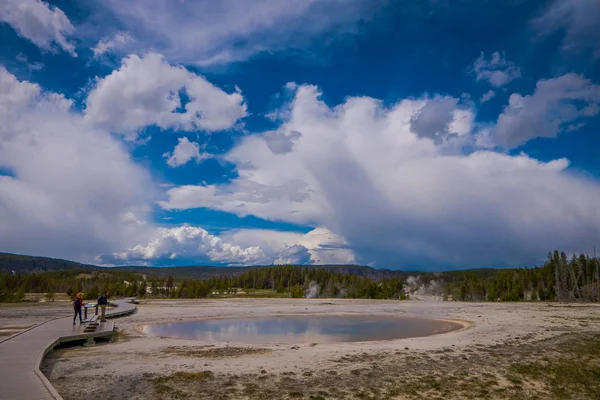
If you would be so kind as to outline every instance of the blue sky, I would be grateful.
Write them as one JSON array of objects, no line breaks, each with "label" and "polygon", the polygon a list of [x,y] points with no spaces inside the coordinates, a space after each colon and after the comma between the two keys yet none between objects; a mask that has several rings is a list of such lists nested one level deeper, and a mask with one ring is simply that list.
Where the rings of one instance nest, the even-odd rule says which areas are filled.
[{"label": "blue sky", "polygon": [[96,2],[9,0],[0,5],[0,118],[0,251],[60,257],[101,264],[187,265],[191,264],[236,265],[353,263],[393,269],[426,270],[534,265],[553,249],[590,253],[600,242],[600,109],[600,38],[593,15],[600,13],[599,1],[494,1],[292,0],[170,2],[166,0]]}]

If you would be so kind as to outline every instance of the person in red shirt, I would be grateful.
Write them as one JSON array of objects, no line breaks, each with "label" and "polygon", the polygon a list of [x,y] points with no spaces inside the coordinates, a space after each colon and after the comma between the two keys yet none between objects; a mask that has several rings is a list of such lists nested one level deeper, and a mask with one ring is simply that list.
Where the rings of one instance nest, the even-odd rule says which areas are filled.
[{"label": "person in red shirt", "polygon": [[75,300],[73,301],[74,311],[73,325],[76,325],[76,321],[78,314],[79,316],[80,324],[83,324],[82,313],[82,309],[84,304],[82,299],[83,293],[79,292],[76,296]]}]

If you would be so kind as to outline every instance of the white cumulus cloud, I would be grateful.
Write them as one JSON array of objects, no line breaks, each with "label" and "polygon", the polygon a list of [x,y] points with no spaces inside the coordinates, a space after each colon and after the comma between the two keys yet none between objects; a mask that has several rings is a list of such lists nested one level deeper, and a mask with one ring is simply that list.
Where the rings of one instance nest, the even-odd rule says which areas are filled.
[{"label": "white cumulus cloud", "polygon": [[489,60],[484,55],[483,51],[480,56],[474,61],[473,70],[476,76],[476,81],[488,81],[493,87],[500,87],[509,83],[513,80],[521,77],[520,68],[516,66],[513,62],[505,60],[505,57],[498,52],[494,52]]},{"label": "white cumulus cloud", "polygon": [[98,257],[97,261],[107,264],[136,264],[177,263],[183,260],[194,260],[198,262],[234,265],[273,265],[290,264],[294,265],[325,264],[356,264],[356,257],[344,239],[323,228],[314,229],[305,234],[293,232],[259,229],[237,229],[223,232],[219,236],[213,235],[201,227],[185,224],[181,226],[169,227],[155,227],[148,231],[147,240],[127,249]]},{"label": "white cumulus cloud", "polygon": [[211,155],[206,153],[201,153],[199,144],[195,142],[191,142],[185,137],[178,138],[178,143],[172,152],[163,153],[163,157],[167,158],[167,164],[171,167],[176,167],[184,165],[193,160],[200,162],[203,160],[211,157]]},{"label": "white cumulus cloud", "polygon": [[181,226],[170,228],[156,228],[147,244],[139,244],[124,251],[115,253],[102,259],[109,260],[115,263],[124,262],[130,263],[135,262],[154,261],[162,259],[168,259],[172,260],[205,258],[211,262],[224,263],[231,265],[246,265],[271,264],[272,260],[267,259],[261,249],[257,246],[243,247],[226,242],[220,238],[209,233],[203,228],[185,224]]},{"label": "white cumulus cloud", "polygon": [[514,92],[509,99],[509,103],[499,117],[492,133],[494,141],[503,146],[511,148],[519,146],[536,137],[556,137],[560,132],[576,130],[584,125],[579,120],[586,117],[593,117],[599,113],[600,99],[600,86],[594,84],[589,80],[580,75],[569,73],[557,78],[538,81],[533,94],[524,96]]},{"label": "white cumulus cloud", "polygon": [[118,32],[111,38],[104,38],[100,40],[94,48],[92,48],[94,58],[98,58],[107,53],[116,50],[124,48],[128,44],[133,40],[130,34],[126,32]]},{"label": "white cumulus cloud", "polygon": [[[245,215],[251,214],[262,218],[320,226],[343,238],[355,253],[359,262],[371,262],[392,267],[464,267],[478,265],[511,265],[538,260],[550,249],[559,248],[586,251],[600,238],[600,214],[596,199],[600,198],[599,182],[578,176],[568,170],[569,161],[564,159],[542,162],[523,154],[514,156],[482,150],[464,154],[449,144],[472,140],[471,145],[481,140],[471,135],[450,135],[448,141],[440,143],[429,135],[417,134],[414,128],[415,118],[430,99],[406,99],[387,107],[377,100],[365,97],[346,99],[344,103],[331,108],[321,100],[319,90],[313,86],[302,85],[298,88],[280,129],[284,132],[301,132],[290,152],[275,153],[269,148],[268,139],[261,135],[253,135],[245,138],[224,157],[238,167],[238,177],[231,182],[217,185],[189,185],[169,189],[163,207],[179,209],[205,207]],[[438,131],[449,123],[452,107],[440,107],[439,125],[434,112],[429,117],[425,132]]]},{"label": "white cumulus cloud", "polygon": [[[112,132],[127,133],[134,133],[147,126],[156,125],[163,129],[220,131],[233,127],[237,121],[247,115],[244,99],[239,90],[232,93],[227,93],[209,82],[203,77],[190,72],[183,67],[170,65],[162,55],[151,52],[142,57],[131,55],[123,59],[121,67],[109,75],[97,81],[86,99],[85,117],[87,121]],[[190,101],[183,105],[182,91]]]},{"label": "white cumulus cloud", "polygon": [[75,45],[67,38],[73,34],[75,29],[66,15],[61,9],[40,0],[2,0],[0,3],[0,20],[9,24],[14,28],[19,35],[31,41],[41,49],[48,51],[56,51],[57,46],[76,58]]},{"label": "white cumulus cloud", "polygon": [[259,246],[267,256],[275,260],[274,264],[314,264],[318,265],[329,264],[353,264],[357,263],[356,256],[344,238],[331,232],[325,228],[316,228],[306,233],[290,232],[262,229],[239,229],[225,232],[220,236],[225,240],[243,246]]},{"label": "white cumulus cloud", "polygon": [[[45,91],[37,84],[19,80],[5,69],[0,67],[0,190],[0,252],[12,252],[65,258],[85,262],[101,262],[107,264],[153,263],[162,260],[174,263],[178,260],[192,260],[235,265],[268,264],[288,262],[309,262],[307,250],[297,243],[273,251],[253,245],[244,246],[225,241],[201,228],[185,224],[169,228],[158,227],[148,219],[157,194],[149,172],[135,163],[123,143],[108,132],[93,125],[73,107],[73,102],[62,95]],[[172,156],[178,162],[187,156],[176,150]],[[179,142],[183,147],[195,144],[182,137]]]},{"label": "white cumulus cloud", "polygon": [[280,265],[302,265],[309,264],[311,256],[309,250],[305,247],[299,244],[285,247],[278,252],[278,258],[274,260],[273,264]]},{"label": "white cumulus cloud", "polygon": [[44,91],[36,84],[19,80],[0,66],[0,169],[10,173],[0,176],[0,250],[28,254],[36,254],[88,261],[99,253],[121,248],[143,233],[139,231],[140,225],[133,221],[144,221],[152,203],[154,189],[148,172],[134,163],[125,147],[107,132],[89,126],[78,112],[72,110],[72,102],[62,95]]}]

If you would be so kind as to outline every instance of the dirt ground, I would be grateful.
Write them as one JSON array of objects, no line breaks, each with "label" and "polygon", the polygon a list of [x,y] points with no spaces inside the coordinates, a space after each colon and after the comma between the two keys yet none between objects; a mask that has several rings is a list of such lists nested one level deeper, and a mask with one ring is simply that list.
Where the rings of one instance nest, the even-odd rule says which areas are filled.
[{"label": "dirt ground", "polygon": [[[385,301],[313,299],[227,299],[194,301],[143,301],[135,315],[117,320],[119,333],[116,341],[87,348],[77,346],[56,350],[45,359],[42,370],[65,400],[82,398],[82,394],[93,393],[95,398],[118,399],[324,399],[524,399],[600,399],[600,307],[595,305],[569,305],[538,303],[471,303],[428,301]],[[426,337],[375,342],[278,344],[260,346],[241,343],[216,343],[148,336],[141,332],[145,324],[215,318],[252,317],[281,315],[362,314],[374,315],[427,317],[461,321],[466,327],[458,331]],[[56,304],[40,307],[22,306],[0,307],[0,327],[35,322],[46,312],[50,316],[69,306]]]},{"label": "dirt ground", "polygon": [[32,326],[53,318],[64,316],[70,309],[70,301],[68,302],[38,302],[16,303],[0,303],[0,340],[13,335]]}]

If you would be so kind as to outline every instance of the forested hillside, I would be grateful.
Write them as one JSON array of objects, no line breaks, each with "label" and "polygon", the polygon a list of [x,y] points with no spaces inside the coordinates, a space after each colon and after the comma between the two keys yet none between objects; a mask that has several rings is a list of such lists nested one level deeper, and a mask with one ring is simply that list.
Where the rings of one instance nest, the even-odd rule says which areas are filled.
[{"label": "forested hillside", "polygon": [[546,264],[534,268],[466,270],[436,273],[415,273],[408,275],[399,271],[375,270],[368,267],[346,266],[280,266],[228,269],[222,268],[212,270],[208,267],[201,267],[203,279],[198,279],[196,274],[174,276],[168,272],[193,270],[194,267],[152,269],[145,267],[104,268],[85,266],[68,269],[28,273],[7,269],[0,269],[0,301],[21,301],[26,293],[47,293],[50,300],[55,292],[72,294],[82,290],[88,299],[95,299],[101,291],[108,290],[116,296],[196,298],[219,295],[244,295],[250,292],[265,295],[270,293],[282,297],[316,297],[394,299],[416,298],[431,296],[446,300],[477,301],[558,301],[566,302],[600,301],[600,263],[598,259],[583,255],[567,258],[566,254],[556,251],[549,255]]},{"label": "forested hillside", "polygon": [[[105,271],[109,269],[113,271],[120,271],[150,275],[165,279],[170,276],[177,280],[194,278],[204,280],[215,277],[226,276],[237,276],[249,270],[259,268],[269,268],[273,266],[260,267],[256,266],[248,267],[206,266],[183,266],[161,267],[137,266],[125,266],[103,267],[75,262],[66,260],[5,253],[0,253],[0,271],[24,273],[40,272],[71,269],[85,269],[89,271]],[[349,265],[318,265],[309,268],[323,269],[341,273],[369,277],[375,279],[394,276],[402,276],[404,272],[385,269],[375,269],[367,266]]]},{"label": "forested hillside", "polygon": [[40,257],[7,253],[0,253],[0,271],[31,272],[37,272],[57,270],[89,268],[94,268],[94,266],[82,264],[76,262],[60,259],[55,259],[47,257]]},{"label": "forested hillside", "polygon": [[[228,276],[238,276],[246,272],[257,269],[262,269],[277,268],[277,266],[230,267],[210,266],[188,266],[166,267],[151,267],[129,266],[123,266],[121,267],[113,267],[113,269],[152,275],[165,279],[164,278],[171,276],[175,279],[182,279],[191,278],[203,280],[217,277]],[[379,279],[384,277],[401,276],[405,273],[401,271],[393,271],[386,269],[375,269],[367,266],[349,265],[321,265],[317,266],[304,266],[304,268],[309,268],[323,270],[345,274],[350,274],[375,279]]]}]

